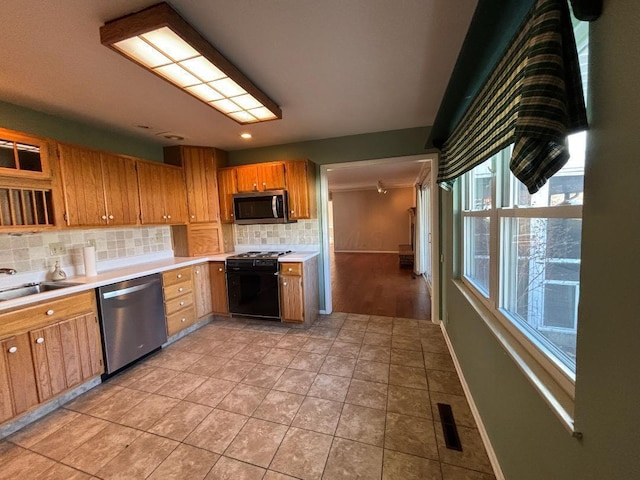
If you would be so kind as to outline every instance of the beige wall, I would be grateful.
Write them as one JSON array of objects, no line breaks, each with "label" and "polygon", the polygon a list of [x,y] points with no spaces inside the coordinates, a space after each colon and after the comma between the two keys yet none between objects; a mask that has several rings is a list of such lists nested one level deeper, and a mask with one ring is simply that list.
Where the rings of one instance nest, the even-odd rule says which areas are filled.
[{"label": "beige wall", "polygon": [[398,244],[410,244],[410,219],[408,208],[415,206],[415,190],[411,187],[403,188],[389,189],[387,194],[380,194],[375,190],[368,190],[333,192],[333,216],[335,247],[335,251],[355,251],[398,252]]}]

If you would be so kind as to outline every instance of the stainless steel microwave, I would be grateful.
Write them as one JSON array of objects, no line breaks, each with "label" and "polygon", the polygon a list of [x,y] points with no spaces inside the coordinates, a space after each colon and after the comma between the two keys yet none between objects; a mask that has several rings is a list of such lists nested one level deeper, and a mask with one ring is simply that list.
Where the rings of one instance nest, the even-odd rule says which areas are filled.
[{"label": "stainless steel microwave", "polygon": [[240,224],[292,223],[296,221],[289,220],[288,194],[286,190],[273,190],[269,191],[233,194],[233,203],[235,223]]}]

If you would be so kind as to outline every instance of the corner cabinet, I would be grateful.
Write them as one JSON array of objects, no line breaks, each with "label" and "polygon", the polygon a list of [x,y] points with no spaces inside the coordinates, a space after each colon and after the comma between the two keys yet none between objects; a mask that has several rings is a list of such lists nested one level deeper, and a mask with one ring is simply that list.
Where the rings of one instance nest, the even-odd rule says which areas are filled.
[{"label": "corner cabinet", "polygon": [[303,323],[308,326],[315,322],[319,309],[318,270],[318,257],[316,256],[304,262],[280,262],[280,295],[281,317],[282,322],[295,323]]},{"label": "corner cabinet", "polygon": [[0,423],[26,412],[41,403],[47,401],[104,372],[99,325],[94,291],[92,290],[30,306],[19,308],[0,314],[0,407]]},{"label": "corner cabinet", "polygon": [[187,224],[187,209],[186,192],[182,168],[160,163],[137,160],[136,165],[138,176],[138,185],[140,200],[141,224]]}]

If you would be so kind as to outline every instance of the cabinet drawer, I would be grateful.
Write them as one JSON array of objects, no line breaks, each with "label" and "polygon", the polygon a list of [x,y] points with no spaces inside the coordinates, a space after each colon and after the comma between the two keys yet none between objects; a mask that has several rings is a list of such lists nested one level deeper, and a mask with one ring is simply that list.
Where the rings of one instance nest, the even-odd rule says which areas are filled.
[{"label": "cabinet drawer", "polygon": [[169,300],[165,302],[165,307],[166,315],[171,315],[179,311],[189,307],[192,307],[194,303],[194,299],[193,294],[186,295],[180,296],[174,299]]},{"label": "cabinet drawer", "polygon": [[175,334],[185,328],[193,324],[196,318],[195,314],[195,310],[192,306],[188,308],[167,316],[167,333],[169,337]]},{"label": "cabinet drawer", "polygon": [[193,267],[189,266],[165,272],[162,273],[163,279],[163,285],[165,286],[172,285],[183,282],[187,280],[191,280],[192,276],[192,268]]},{"label": "cabinet drawer", "polygon": [[192,282],[190,279],[179,283],[163,287],[164,297],[165,301],[173,299],[179,296],[185,295],[193,291]]},{"label": "cabinet drawer", "polygon": [[280,262],[280,270],[281,274],[288,275],[302,275],[302,263],[296,262],[297,263],[289,262]]},{"label": "cabinet drawer", "polygon": [[95,293],[94,290],[84,292],[17,309],[6,313],[0,314],[0,338],[27,331],[34,328],[38,328],[85,313],[96,313]]}]

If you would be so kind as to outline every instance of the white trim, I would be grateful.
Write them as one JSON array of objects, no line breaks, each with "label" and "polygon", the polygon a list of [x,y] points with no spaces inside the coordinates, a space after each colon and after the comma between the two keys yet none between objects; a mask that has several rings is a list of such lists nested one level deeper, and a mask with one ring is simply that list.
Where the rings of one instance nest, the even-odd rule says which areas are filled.
[{"label": "white trim", "polygon": [[438,323],[442,320],[440,317],[440,269],[441,265],[440,236],[440,209],[439,198],[440,190],[437,183],[437,175],[434,174],[438,171],[439,156],[436,155],[431,161],[431,169],[433,173],[431,175],[431,235],[431,282],[426,282],[430,286],[431,304],[431,317],[433,323]]},{"label": "white trim", "polygon": [[385,251],[361,250],[335,250],[335,247],[333,252],[338,253],[362,253],[383,254],[399,254],[399,250]]},{"label": "white trim", "polygon": [[497,456],[493,448],[488,434],[483,424],[482,419],[475,403],[468,385],[463,374],[462,370],[443,322],[440,322],[441,329],[450,354],[452,359],[470,409],[475,421],[496,478],[496,480],[506,480],[500,466]]},{"label": "white trim", "polygon": [[[319,180],[320,190],[320,206],[321,217],[320,228],[324,278],[320,279],[324,286],[324,313],[332,313],[331,275],[328,212],[329,193],[327,173],[329,169],[336,169],[360,167],[390,163],[410,162],[420,160],[431,161],[433,171],[437,171],[437,156],[433,154],[421,154],[399,157],[387,158],[341,163],[336,163],[320,165],[320,176]],[[439,216],[431,214],[434,227],[432,227],[432,265],[439,269],[439,262],[440,254],[437,240],[439,236]],[[432,321],[439,320],[438,290],[439,270],[435,270],[432,274],[435,294],[431,298]],[[435,200],[433,204],[432,212],[438,212],[436,181],[436,175],[432,175],[432,190]]]}]

